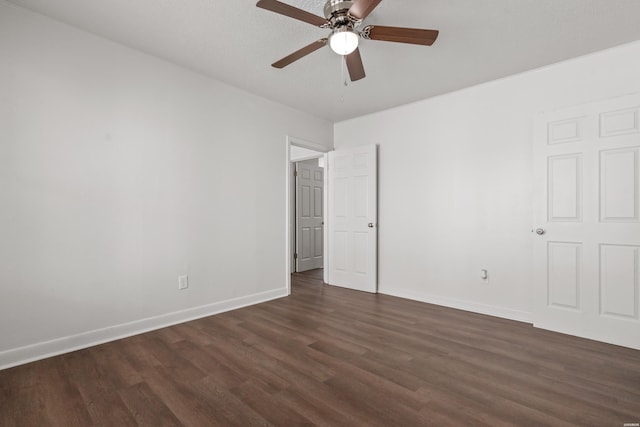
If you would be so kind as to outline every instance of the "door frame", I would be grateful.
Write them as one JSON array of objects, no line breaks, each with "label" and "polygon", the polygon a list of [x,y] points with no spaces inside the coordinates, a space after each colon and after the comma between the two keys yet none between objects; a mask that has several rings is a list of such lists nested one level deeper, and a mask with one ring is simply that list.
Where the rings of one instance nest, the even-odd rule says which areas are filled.
[{"label": "door frame", "polygon": [[290,295],[291,291],[291,241],[292,237],[291,232],[291,224],[292,220],[291,215],[292,203],[295,201],[291,199],[290,190],[292,184],[293,170],[290,154],[291,145],[312,150],[323,153],[325,164],[323,200],[323,215],[325,223],[323,230],[323,281],[327,283],[328,265],[328,255],[327,257],[328,241],[328,214],[327,206],[328,200],[328,182],[326,170],[327,164],[327,154],[332,148],[313,142],[287,135],[285,143],[286,176],[285,181],[285,204],[286,210],[285,221],[285,260],[286,284],[287,294]]}]

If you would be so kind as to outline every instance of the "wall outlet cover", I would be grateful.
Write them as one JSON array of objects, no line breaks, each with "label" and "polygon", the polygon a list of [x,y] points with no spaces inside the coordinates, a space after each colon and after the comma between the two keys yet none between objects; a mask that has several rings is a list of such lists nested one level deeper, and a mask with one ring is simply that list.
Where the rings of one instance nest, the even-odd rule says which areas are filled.
[{"label": "wall outlet cover", "polygon": [[188,275],[182,275],[184,276],[179,276],[179,280],[178,289],[181,290],[187,289],[189,286],[188,279]]}]

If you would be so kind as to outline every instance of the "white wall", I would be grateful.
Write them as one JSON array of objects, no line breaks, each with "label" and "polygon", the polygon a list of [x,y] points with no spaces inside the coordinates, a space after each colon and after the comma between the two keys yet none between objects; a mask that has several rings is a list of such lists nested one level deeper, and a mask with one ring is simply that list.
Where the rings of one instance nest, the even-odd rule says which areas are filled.
[{"label": "white wall", "polygon": [[[286,294],[285,258],[286,135],[292,135],[331,146],[333,129],[328,122],[255,96],[162,61],[26,11],[0,3],[0,368],[39,356]],[[177,276],[189,273],[190,289],[177,291]]]},{"label": "white wall", "polygon": [[[542,111],[640,91],[640,41],[631,44],[401,107],[336,124],[334,138],[335,148],[379,143],[379,288],[381,292],[527,321],[532,309],[530,302],[532,259],[532,127],[534,115]],[[482,267],[489,270],[489,284],[479,280]]]}]

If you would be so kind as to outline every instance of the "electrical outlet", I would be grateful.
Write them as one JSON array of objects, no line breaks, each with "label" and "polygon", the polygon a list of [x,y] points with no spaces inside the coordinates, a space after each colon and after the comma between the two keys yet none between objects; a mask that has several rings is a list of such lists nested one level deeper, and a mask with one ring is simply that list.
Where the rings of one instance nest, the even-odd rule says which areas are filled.
[{"label": "electrical outlet", "polygon": [[179,276],[179,280],[178,289],[181,290],[187,289],[189,286],[188,279],[188,275],[182,275],[184,276]]}]

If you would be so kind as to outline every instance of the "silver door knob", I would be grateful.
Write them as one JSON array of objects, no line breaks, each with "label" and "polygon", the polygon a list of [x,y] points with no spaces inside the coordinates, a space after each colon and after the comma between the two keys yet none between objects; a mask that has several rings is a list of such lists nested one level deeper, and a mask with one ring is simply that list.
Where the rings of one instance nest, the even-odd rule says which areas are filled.
[{"label": "silver door knob", "polygon": [[545,234],[546,231],[542,228],[537,228],[535,231],[535,232],[537,235],[541,235]]},{"label": "silver door knob", "polygon": [[370,228],[373,228],[374,226],[374,224],[372,223],[368,223],[368,225],[366,225]]}]

